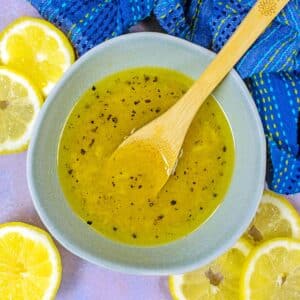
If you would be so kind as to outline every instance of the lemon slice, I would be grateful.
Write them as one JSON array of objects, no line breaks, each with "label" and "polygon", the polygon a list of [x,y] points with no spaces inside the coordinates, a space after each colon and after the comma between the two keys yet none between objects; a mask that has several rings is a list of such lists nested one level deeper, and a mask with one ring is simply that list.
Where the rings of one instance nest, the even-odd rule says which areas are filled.
[{"label": "lemon slice", "polygon": [[40,93],[28,79],[12,70],[5,67],[0,67],[0,154],[16,152],[25,150],[28,144],[34,122],[40,109],[43,99]]},{"label": "lemon slice", "polygon": [[294,207],[290,204],[288,200],[281,196],[272,192],[265,191],[263,195],[262,200],[255,217],[245,234],[244,237],[248,239],[248,241],[255,245],[259,244],[264,241],[274,238],[281,237],[291,237],[300,239],[300,218],[298,213]]},{"label": "lemon slice", "polygon": [[300,300],[300,241],[289,238],[284,238],[282,239],[273,239],[262,244],[252,251],[246,261],[241,279],[241,298],[246,300],[250,299],[261,300],[268,300],[272,299],[281,300]]},{"label": "lemon slice", "polygon": [[23,300],[28,299],[32,300],[36,299],[43,300],[54,299],[61,280],[61,262],[59,253],[52,239],[45,231],[33,226],[18,222],[13,222],[4,224],[0,226],[0,290],[1,300]]},{"label": "lemon slice", "polygon": [[48,95],[53,86],[67,69],[74,61],[74,52],[72,47],[65,35],[52,24],[41,19],[29,17],[23,17],[18,19],[6,28],[1,35],[0,40],[0,60],[3,64],[11,66],[28,77],[42,90],[44,95]]},{"label": "lemon slice", "polygon": [[242,239],[237,242],[235,246],[211,263],[199,269],[192,272],[180,275],[174,275],[169,277],[169,286],[172,297],[177,300],[185,300],[234,299],[238,299],[240,289],[239,284],[240,277],[243,264],[252,247],[246,240]]}]

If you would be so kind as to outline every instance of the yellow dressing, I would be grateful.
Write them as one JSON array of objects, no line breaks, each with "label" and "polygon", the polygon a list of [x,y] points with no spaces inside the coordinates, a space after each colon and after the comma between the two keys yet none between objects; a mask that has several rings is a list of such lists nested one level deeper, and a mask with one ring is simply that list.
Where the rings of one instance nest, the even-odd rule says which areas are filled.
[{"label": "yellow dressing", "polygon": [[116,150],[108,160],[103,170],[102,177],[105,181],[105,189],[110,188],[110,192],[114,198],[120,199],[124,194],[128,198],[149,198],[156,197],[158,193],[168,179],[168,166],[159,150],[147,143],[139,141],[124,145]]},{"label": "yellow dressing", "polygon": [[149,145],[128,145],[125,151],[115,151],[125,138],[134,130],[144,125],[164,112],[182,96],[192,83],[191,79],[180,73],[168,69],[144,67],[116,73],[96,83],[81,97],[74,107],[63,129],[58,154],[58,169],[62,188],[69,203],[76,214],[101,234],[124,243],[147,246],[169,242],[186,235],[196,229],[211,216],[223,199],[230,182],[234,163],[234,146],[231,130],[224,114],[216,101],[210,96],[197,114],[189,130],[183,145],[183,152],[175,172],[157,195],[153,191],[160,189],[160,184],[167,175],[164,160],[154,152]]}]

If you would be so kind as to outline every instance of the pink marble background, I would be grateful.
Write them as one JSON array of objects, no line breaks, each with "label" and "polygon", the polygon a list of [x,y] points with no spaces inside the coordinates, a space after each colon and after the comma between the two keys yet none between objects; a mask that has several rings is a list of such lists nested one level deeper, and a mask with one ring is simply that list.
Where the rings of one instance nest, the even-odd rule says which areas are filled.
[{"label": "pink marble background", "polygon": [[[168,292],[167,281],[167,277],[143,276],[136,276],[117,273],[91,264],[75,256],[61,246],[57,243],[59,249],[62,256],[63,264],[63,277],[61,286],[56,299],[61,300],[137,300],[145,299],[158,300],[170,300],[171,298]],[[0,156],[0,201],[1,205],[0,214],[0,223],[12,221],[21,221],[36,225],[44,228],[44,227],[34,209],[28,189],[26,179],[26,152],[21,154]],[[0,0],[0,31],[13,20],[20,16],[30,15],[31,16],[38,16],[38,13],[24,0]],[[300,210],[300,195],[290,198],[293,204]]]}]

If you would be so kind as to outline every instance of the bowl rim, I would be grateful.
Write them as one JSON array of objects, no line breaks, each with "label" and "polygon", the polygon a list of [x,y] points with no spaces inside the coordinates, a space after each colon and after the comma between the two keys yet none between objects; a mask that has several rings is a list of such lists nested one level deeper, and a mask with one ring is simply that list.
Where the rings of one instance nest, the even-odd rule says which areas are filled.
[{"label": "bowl rim", "polygon": [[[39,198],[35,183],[33,172],[34,150],[37,143],[39,131],[49,107],[54,100],[56,94],[68,81],[70,76],[78,70],[90,57],[95,55],[100,50],[104,48],[108,48],[115,43],[123,42],[123,40],[138,39],[148,38],[159,39],[163,41],[169,41],[177,43],[179,47],[182,46],[189,48],[194,48],[200,50],[210,58],[216,57],[215,53],[203,47],[188,41],[167,34],[154,32],[138,32],[121,35],[106,41],[91,49],[82,56],[72,65],[69,68],[52,90],[44,104],[38,116],[33,130],[30,144],[28,149],[27,162],[27,180],[29,189],[34,206],[43,223],[47,228],[53,237],[69,251],[81,258],[95,264],[115,271],[133,274],[148,275],[165,275],[186,272],[198,267],[200,263],[194,261],[190,263],[184,262],[179,262],[174,266],[161,269],[132,265],[128,263],[121,263],[106,259],[99,255],[97,256],[92,254],[87,250],[71,242],[69,237],[65,236],[63,232],[53,224],[48,215],[46,210],[44,210]],[[252,218],[258,207],[260,198],[263,192],[265,182],[266,160],[266,143],[261,120],[252,97],[244,82],[233,68],[229,74],[239,83],[239,87],[247,100],[250,109],[258,129],[257,134],[259,138],[259,150],[261,162],[259,168],[259,185],[255,189],[254,198],[258,199],[255,204],[252,204]],[[240,225],[221,247],[217,248],[204,259],[202,261],[203,264],[208,262],[220,255],[230,248],[244,232],[249,224],[248,220],[242,220]]]}]

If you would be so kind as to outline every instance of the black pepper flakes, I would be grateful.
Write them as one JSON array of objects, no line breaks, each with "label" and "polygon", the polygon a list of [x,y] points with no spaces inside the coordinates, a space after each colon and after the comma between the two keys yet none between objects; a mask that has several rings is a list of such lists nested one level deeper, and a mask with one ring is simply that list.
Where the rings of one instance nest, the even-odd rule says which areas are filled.
[{"label": "black pepper flakes", "polygon": [[108,122],[111,118],[112,116],[112,114],[109,114],[107,118]]},{"label": "black pepper flakes", "polygon": [[95,91],[96,89],[96,87],[94,86],[92,86],[92,90]]},{"label": "black pepper flakes", "polygon": [[118,118],[117,117],[113,117],[112,120],[114,123],[118,123]]},{"label": "black pepper flakes", "polygon": [[222,149],[224,153],[225,152],[227,151],[227,147],[225,146],[224,145]]},{"label": "black pepper flakes", "polygon": [[84,155],[86,154],[86,150],[82,149],[81,148],[80,152],[83,156]]},{"label": "black pepper flakes", "polygon": [[92,132],[96,132],[98,128],[98,126],[94,127],[96,128],[91,129]]},{"label": "black pepper flakes", "polygon": [[134,233],[133,232],[132,236],[135,240],[137,237],[138,236]]},{"label": "black pepper flakes", "polygon": [[134,101],[134,105],[138,105],[140,102],[141,101],[138,100]]},{"label": "black pepper flakes", "polygon": [[213,193],[213,197],[215,198],[219,195],[217,193]]},{"label": "black pepper flakes", "polygon": [[118,228],[114,226],[113,229],[113,231],[117,231]]},{"label": "black pepper flakes", "polygon": [[153,80],[153,82],[157,82],[158,81],[158,77],[156,75]]},{"label": "black pepper flakes", "polygon": [[92,225],[93,222],[89,220],[86,222],[88,225]]},{"label": "black pepper flakes", "polygon": [[141,189],[142,187],[142,185],[140,185],[139,184],[138,189]]},{"label": "black pepper flakes", "polygon": [[69,172],[67,173],[71,175],[73,173],[73,169],[69,169],[68,171]]},{"label": "black pepper flakes", "polygon": [[145,101],[144,99],[145,103],[150,103],[151,101],[151,99],[145,99]]},{"label": "black pepper flakes", "polygon": [[160,109],[159,107],[155,109],[155,112],[158,113],[162,110]]},{"label": "black pepper flakes", "polygon": [[175,200],[171,200],[170,203],[172,205],[176,205],[177,201]]},{"label": "black pepper flakes", "polygon": [[150,77],[149,76],[144,74],[144,80],[145,82],[149,81]]}]

